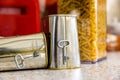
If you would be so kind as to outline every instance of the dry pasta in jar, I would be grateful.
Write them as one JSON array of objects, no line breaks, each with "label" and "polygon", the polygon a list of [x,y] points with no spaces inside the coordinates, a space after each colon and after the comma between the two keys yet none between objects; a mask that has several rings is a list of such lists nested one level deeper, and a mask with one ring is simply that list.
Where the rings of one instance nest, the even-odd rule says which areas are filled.
[{"label": "dry pasta in jar", "polygon": [[63,14],[75,14],[77,15],[78,29],[79,44],[80,50],[81,61],[84,62],[88,62],[93,63],[106,58],[106,0],[58,0],[58,13]]}]

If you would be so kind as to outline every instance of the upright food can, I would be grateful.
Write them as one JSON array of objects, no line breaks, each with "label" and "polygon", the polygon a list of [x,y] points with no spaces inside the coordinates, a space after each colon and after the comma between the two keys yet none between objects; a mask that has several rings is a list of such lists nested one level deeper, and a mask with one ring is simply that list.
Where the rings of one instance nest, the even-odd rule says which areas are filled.
[{"label": "upright food can", "polygon": [[0,38],[0,71],[13,70],[29,69],[40,68],[46,68],[48,64],[47,50],[46,39],[44,33],[40,33],[36,34],[27,35],[23,36],[11,37]]},{"label": "upright food can", "polygon": [[106,58],[106,0],[59,0],[58,3],[58,13],[69,14],[75,14],[77,15],[78,27],[79,42],[80,50],[81,61],[84,62],[90,62],[95,63],[95,62]]},{"label": "upright food can", "polygon": [[80,67],[80,57],[79,50],[78,39],[77,28],[76,15],[59,14],[58,14],[56,15],[49,15],[49,24],[50,40],[50,68],[53,69],[63,69],[76,68]]}]

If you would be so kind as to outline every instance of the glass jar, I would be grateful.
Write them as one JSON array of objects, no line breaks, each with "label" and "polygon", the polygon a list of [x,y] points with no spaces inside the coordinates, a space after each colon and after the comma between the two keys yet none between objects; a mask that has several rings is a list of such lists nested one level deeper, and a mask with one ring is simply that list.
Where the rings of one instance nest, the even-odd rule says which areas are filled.
[{"label": "glass jar", "polygon": [[78,29],[79,43],[80,53],[82,63],[83,62],[90,62],[94,63],[98,61],[106,58],[106,0],[59,0],[58,3],[58,13],[63,14],[76,14],[77,16]]}]

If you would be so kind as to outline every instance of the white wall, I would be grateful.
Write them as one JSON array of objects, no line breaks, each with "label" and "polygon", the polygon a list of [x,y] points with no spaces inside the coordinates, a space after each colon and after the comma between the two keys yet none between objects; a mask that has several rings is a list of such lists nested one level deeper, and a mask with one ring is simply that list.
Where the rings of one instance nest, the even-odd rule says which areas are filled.
[{"label": "white wall", "polygon": [[107,23],[108,25],[112,25],[112,23],[114,19],[114,18],[118,18],[119,22],[120,20],[120,0],[107,0]]}]

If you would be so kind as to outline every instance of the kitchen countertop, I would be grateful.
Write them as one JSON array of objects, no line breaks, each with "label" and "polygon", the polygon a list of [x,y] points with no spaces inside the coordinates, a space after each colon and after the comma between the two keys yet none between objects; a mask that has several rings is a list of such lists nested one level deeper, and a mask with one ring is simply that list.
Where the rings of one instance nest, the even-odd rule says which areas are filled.
[{"label": "kitchen countertop", "polygon": [[18,71],[4,72],[0,72],[0,80],[120,80],[120,52],[109,52],[107,56],[107,59],[102,61],[95,64],[81,64],[81,68],[66,70],[48,70],[44,69],[34,70]]}]

